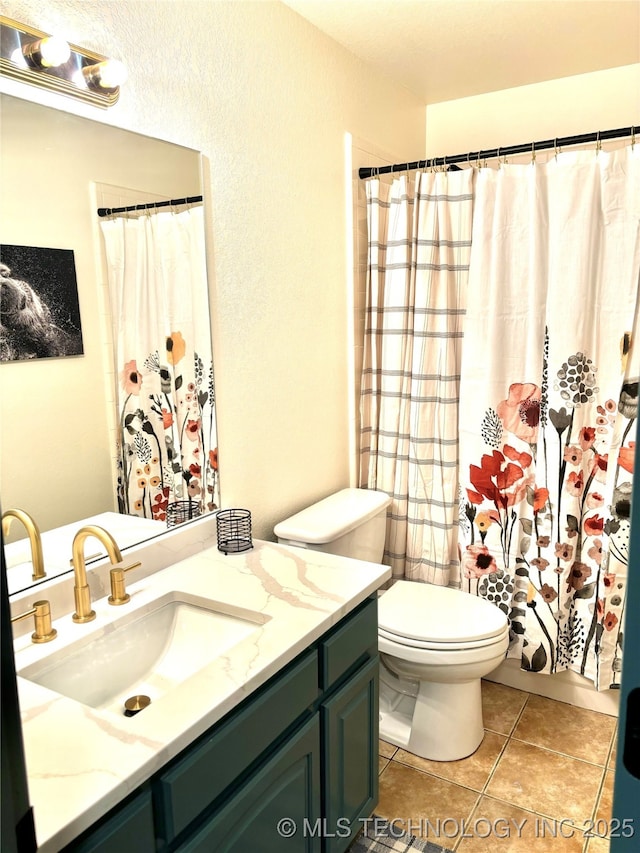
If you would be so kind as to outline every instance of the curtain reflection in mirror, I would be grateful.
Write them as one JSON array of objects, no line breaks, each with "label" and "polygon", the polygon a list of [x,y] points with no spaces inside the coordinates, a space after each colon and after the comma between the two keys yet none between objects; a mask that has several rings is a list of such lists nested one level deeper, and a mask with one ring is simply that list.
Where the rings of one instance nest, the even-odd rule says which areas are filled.
[{"label": "curtain reflection in mirror", "polygon": [[170,526],[219,507],[215,398],[207,291],[203,209],[201,205],[177,212],[164,211],[136,216],[124,215],[100,221],[107,259],[108,281],[114,329],[118,418],[118,504],[120,512],[163,521]]}]

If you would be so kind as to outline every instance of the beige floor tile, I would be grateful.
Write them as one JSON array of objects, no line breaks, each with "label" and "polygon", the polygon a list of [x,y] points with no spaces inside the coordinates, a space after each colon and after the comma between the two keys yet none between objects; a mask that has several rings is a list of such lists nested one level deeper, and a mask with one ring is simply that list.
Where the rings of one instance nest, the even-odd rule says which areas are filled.
[{"label": "beige floor tile", "polygon": [[399,763],[393,760],[385,769],[380,778],[379,802],[375,814],[388,820],[397,821],[399,827],[413,835],[419,836],[453,849],[462,830],[463,822],[469,819],[478,798],[478,793]]},{"label": "beige floor tile", "polygon": [[457,761],[447,762],[438,762],[425,759],[401,749],[394,755],[394,760],[431,774],[451,781],[479,792],[483,789],[507,740],[506,736],[486,731],[483,741],[478,749],[473,755]]},{"label": "beige floor tile", "polygon": [[606,764],[613,732],[616,725],[616,719],[607,715],[584,709],[536,695],[531,695],[512,734],[514,738],[603,766]]},{"label": "beige floor tile", "polygon": [[379,741],[379,755],[388,758],[392,758],[396,752],[398,748],[396,746],[389,743],[381,739]]},{"label": "beige floor tile", "polygon": [[580,824],[592,817],[604,770],[597,766],[527,744],[512,740],[506,746],[486,790],[486,794],[520,807],[554,819],[570,819]]},{"label": "beige floor tile", "polygon": [[464,831],[456,853],[581,853],[583,846],[582,834],[574,830],[571,826],[563,825],[562,830],[558,826],[555,837],[551,837],[552,827],[544,824],[543,819],[534,814],[504,802],[483,796],[475,809],[473,814]]},{"label": "beige floor tile", "polygon": [[482,681],[482,699],[483,719],[485,728],[506,735],[510,734],[530,694],[495,682]]},{"label": "beige floor tile", "polygon": [[379,756],[379,775],[384,770],[389,763],[390,760],[381,756]]},{"label": "beige floor tile", "polygon": [[609,839],[606,839],[593,837],[588,842],[585,853],[609,853],[610,847],[610,843]]},{"label": "beige floor tile", "polygon": [[[602,821],[605,825],[610,822],[612,817],[613,801],[614,775],[614,770],[606,770],[605,777],[600,796],[596,813],[596,821]],[[597,826],[596,831],[601,832]]]}]

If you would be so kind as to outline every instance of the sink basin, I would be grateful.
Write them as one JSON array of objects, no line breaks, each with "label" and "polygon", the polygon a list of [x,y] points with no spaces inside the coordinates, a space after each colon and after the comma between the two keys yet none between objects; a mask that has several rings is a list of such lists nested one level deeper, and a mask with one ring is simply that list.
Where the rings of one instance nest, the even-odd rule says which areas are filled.
[{"label": "sink basin", "polygon": [[90,707],[124,714],[124,702],[133,695],[144,694],[153,702],[244,640],[259,633],[262,625],[270,618],[260,613],[184,593],[172,592],[96,631],[76,643],[54,652],[42,660],[18,670],[18,675]]}]

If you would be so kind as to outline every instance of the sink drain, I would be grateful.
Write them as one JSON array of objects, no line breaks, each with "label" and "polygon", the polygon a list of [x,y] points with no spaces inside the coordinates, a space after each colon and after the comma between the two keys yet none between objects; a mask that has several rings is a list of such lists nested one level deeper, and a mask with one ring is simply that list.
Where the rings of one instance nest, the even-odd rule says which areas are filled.
[{"label": "sink drain", "polygon": [[150,696],[139,694],[141,695],[135,695],[127,699],[124,704],[125,709],[123,714],[128,717],[134,716],[149,705],[151,701]]}]

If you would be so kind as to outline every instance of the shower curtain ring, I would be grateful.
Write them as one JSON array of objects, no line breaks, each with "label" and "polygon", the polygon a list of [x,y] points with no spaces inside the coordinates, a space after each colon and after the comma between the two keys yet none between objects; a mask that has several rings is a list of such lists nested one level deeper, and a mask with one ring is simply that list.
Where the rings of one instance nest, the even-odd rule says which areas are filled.
[{"label": "shower curtain ring", "polygon": [[532,146],[531,163],[535,165],[536,159],[535,142],[532,142]]},{"label": "shower curtain ring", "polygon": [[602,147],[602,142],[600,138],[600,131],[597,132],[596,145],[596,155],[598,156]]}]

